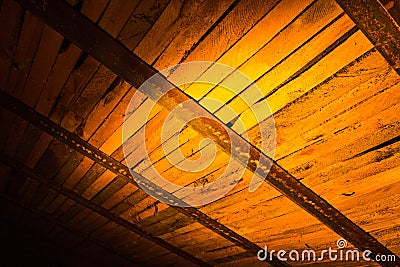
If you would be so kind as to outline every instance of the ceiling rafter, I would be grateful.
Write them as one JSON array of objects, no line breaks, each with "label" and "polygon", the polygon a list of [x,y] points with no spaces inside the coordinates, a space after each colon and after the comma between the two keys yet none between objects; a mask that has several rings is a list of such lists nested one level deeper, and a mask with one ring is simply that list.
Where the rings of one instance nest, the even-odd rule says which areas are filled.
[{"label": "ceiling rafter", "polygon": [[[128,167],[101,151],[78,136],[70,132],[36,111],[19,100],[9,95],[0,89],[0,105],[19,116],[33,125],[41,129],[55,138],[102,166],[118,175],[127,182],[131,183],[140,188],[129,171]],[[216,233],[226,239],[250,252],[256,255],[258,251],[262,248],[220,223],[193,207],[170,206],[173,208]],[[160,194],[174,202],[183,202],[149,181],[148,183]],[[269,263],[273,266],[291,266],[280,261],[273,255],[273,260]],[[138,176],[140,181],[148,180],[137,173],[132,173]],[[109,212],[110,220],[119,217]],[[89,201],[90,206],[97,207],[95,204]]]},{"label": "ceiling rafter", "polygon": [[[18,0],[22,5],[34,14],[42,18],[45,22],[86,51],[104,65],[133,85],[138,88],[147,78],[158,72],[101,29],[79,13],[73,10],[69,5],[62,1],[32,1]],[[368,233],[354,223],[327,202],[301,183],[280,166],[274,162],[271,168],[270,174],[266,177],[266,181],[272,185],[290,199],[330,228],[361,250],[369,249],[375,254],[394,254]],[[213,134],[201,123],[192,121],[191,126],[207,137]],[[188,95],[176,89],[171,97],[179,103],[184,99],[189,99]],[[252,145],[251,155],[255,158],[262,157],[268,161],[267,157]],[[164,84],[168,84],[168,80],[160,79],[160,88]],[[241,144],[248,143],[242,137],[238,136]],[[159,92],[145,92],[151,97]],[[255,167],[249,164],[248,169],[254,172]],[[168,108],[172,108],[171,103],[162,103]],[[218,143],[226,151],[227,144]],[[204,111],[202,107],[198,106],[199,110]],[[198,111],[187,111],[195,114]],[[189,210],[181,208],[182,212]],[[395,261],[400,262],[397,256]]]},{"label": "ceiling rafter", "polygon": [[335,0],[354,22],[357,26],[368,38],[399,75],[400,73],[400,27],[381,3],[377,0]]},{"label": "ceiling rafter", "polygon": [[112,213],[106,209],[100,206],[93,203],[74,191],[66,188],[60,185],[53,181],[44,178],[36,174],[33,170],[14,160],[9,159],[3,155],[0,155],[0,160],[12,168],[30,177],[47,186],[51,189],[71,199],[77,203],[97,213],[119,225],[135,233],[180,256],[200,266],[212,266],[207,263],[195,257],[187,252],[156,236],[155,236],[149,232],[142,229],[138,226]]}]

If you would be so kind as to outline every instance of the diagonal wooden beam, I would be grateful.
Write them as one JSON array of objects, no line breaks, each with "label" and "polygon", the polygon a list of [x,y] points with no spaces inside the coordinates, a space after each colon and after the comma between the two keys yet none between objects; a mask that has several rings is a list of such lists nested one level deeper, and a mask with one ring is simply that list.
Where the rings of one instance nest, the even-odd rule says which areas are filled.
[{"label": "diagonal wooden beam", "polygon": [[[146,181],[147,179],[136,173],[129,171],[128,167],[101,151],[78,136],[70,132],[17,99],[0,90],[0,105],[10,111],[14,113],[52,136],[102,166],[118,175],[122,179],[139,187],[132,175],[137,175],[140,181]],[[193,207],[170,206],[174,209],[206,227],[226,239],[250,252],[256,255],[258,251],[262,249],[261,247],[242,236]],[[183,202],[148,180],[145,186],[149,186],[153,187],[157,194],[161,195],[166,199],[173,203],[181,203]],[[279,261],[274,255],[268,263],[273,266],[291,266],[281,261]],[[110,212],[111,219],[119,217]],[[89,201],[91,207],[98,207]]]},{"label": "diagonal wooden beam", "polygon": [[336,1],[354,22],[357,26],[368,38],[377,49],[385,58],[391,66],[395,69],[398,74],[400,74],[400,27],[381,3],[377,0],[336,0]]},{"label": "diagonal wooden beam", "polygon": [[[78,12],[72,9],[66,2],[59,0],[48,1],[42,0],[15,0],[29,11],[42,19],[48,24],[115,73],[137,88],[147,79],[158,72],[142,60],[88,19]],[[269,175],[264,179],[283,194],[337,233],[361,250],[372,250],[372,255],[383,254],[388,255],[393,253],[368,233],[354,223],[326,201],[304,185],[275,162],[270,159],[257,148],[250,144],[251,148],[250,155],[250,160],[260,160],[260,162],[270,162],[272,166]],[[230,144],[224,142],[214,134],[220,130],[220,126],[197,120],[191,120],[190,125],[201,134],[214,140],[221,148],[230,154]],[[176,104],[191,99],[188,95],[178,89],[171,91],[165,101],[158,101],[168,109],[174,108]],[[159,78],[159,87],[150,92],[145,92],[151,99],[163,93],[161,89],[171,84],[165,79]],[[249,145],[247,141],[228,127],[227,131],[238,141],[237,149],[241,151]],[[192,110],[184,110],[190,114],[205,114],[206,110],[197,104]],[[247,159],[238,158],[236,159],[254,173],[257,167],[251,164],[247,165]],[[190,208],[179,208],[183,213],[195,215],[199,210]],[[400,265],[400,259],[396,256],[396,262]],[[385,266],[390,264],[380,263]]]},{"label": "diagonal wooden beam", "polygon": [[51,189],[71,199],[77,203],[97,213],[123,227],[137,234],[162,247],[191,262],[200,266],[212,266],[207,263],[197,258],[185,251],[152,234],[149,232],[142,229],[138,226],[123,219],[104,208],[93,203],[72,190],[66,188],[51,180],[46,179],[38,175],[31,169],[18,162],[0,154],[0,160],[10,167],[39,182],[46,185]]}]

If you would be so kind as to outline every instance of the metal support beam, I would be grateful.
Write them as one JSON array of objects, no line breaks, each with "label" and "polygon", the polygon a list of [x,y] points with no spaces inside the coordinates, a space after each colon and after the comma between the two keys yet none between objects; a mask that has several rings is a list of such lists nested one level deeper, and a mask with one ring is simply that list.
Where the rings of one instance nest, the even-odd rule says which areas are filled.
[{"label": "metal support beam", "polygon": [[377,0],[336,0],[336,1],[355,23],[358,27],[368,38],[372,43],[385,58],[398,74],[400,74],[400,27],[381,3]]},{"label": "metal support beam", "polygon": [[16,170],[33,179],[34,179],[47,186],[51,189],[71,199],[77,203],[97,213],[123,227],[137,234],[162,247],[191,262],[200,266],[211,266],[211,265],[197,258],[185,251],[177,247],[154,235],[149,232],[142,229],[136,225],[128,221],[123,219],[104,208],[100,206],[95,204],[83,197],[79,194],[60,185],[51,180],[46,179],[38,175],[31,169],[16,161],[12,160],[8,158],[3,155],[0,155],[0,160],[12,168]]},{"label": "metal support beam", "polygon": [[[21,5],[35,15],[41,18],[45,22],[111,70],[137,88],[148,78],[157,73],[155,69],[143,61],[124,46],[91,21],[75,10],[65,2],[60,0],[17,0]],[[361,250],[369,250],[375,254],[394,254],[365,231],[350,220],[326,201],[304,185],[275,162],[274,161],[269,174],[266,178],[266,181],[295,203]],[[213,133],[220,131],[221,126],[197,120],[191,120],[190,125],[201,134],[214,140],[221,148],[230,154],[230,144],[225,142]],[[170,110],[178,104],[191,98],[178,89],[173,91],[160,103]],[[250,144],[251,148],[250,155],[251,159],[256,160],[260,158],[260,162],[271,162],[271,160],[257,148]],[[201,220],[209,217],[194,208],[184,208],[176,207],[183,213]],[[229,134],[238,140],[238,146],[234,148],[241,151],[248,146],[247,141],[232,130],[228,128]],[[162,90],[169,82],[165,79],[159,78],[159,88],[151,92],[145,92],[150,98],[162,94]],[[201,114],[207,111],[198,104],[193,110],[186,110],[190,114]],[[240,162],[246,165],[251,171],[255,172],[255,166],[251,164],[247,165],[247,158],[244,163],[242,158],[236,158]],[[252,252],[258,249],[249,240],[236,240],[243,243],[250,242],[248,245]],[[219,224],[220,228],[214,227],[213,231],[220,231],[223,236],[225,226]],[[400,264],[400,260],[397,256],[397,264]],[[380,263],[387,266],[391,264]]]}]

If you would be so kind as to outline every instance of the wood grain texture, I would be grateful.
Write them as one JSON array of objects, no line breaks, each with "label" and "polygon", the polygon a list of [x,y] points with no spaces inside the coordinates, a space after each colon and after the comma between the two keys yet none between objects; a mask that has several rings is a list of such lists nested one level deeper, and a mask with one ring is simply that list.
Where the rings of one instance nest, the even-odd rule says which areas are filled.
[{"label": "wood grain texture", "polygon": [[[130,1],[126,9],[124,1],[112,0],[96,5],[95,1],[84,1],[82,12],[107,32],[157,69],[176,63],[203,59],[216,61],[236,67],[257,80],[273,110],[278,133],[276,159],[305,184],[394,252],[398,254],[398,189],[396,177],[398,173],[398,146],[395,141],[399,134],[398,115],[398,75],[361,32],[356,30],[353,23],[333,1],[282,1],[265,4],[261,1],[223,1],[217,5],[211,1],[192,2],[162,1]],[[54,58],[33,58],[43,54],[43,41],[38,39],[44,26],[30,18],[33,25],[22,24],[20,42],[31,43],[32,47],[15,46],[15,59],[27,58],[27,67],[21,70],[11,69],[9,87],[29,104],[36,102],[35,109],[126,165],[121,145],[121,124],[129,118],[123,116],[128,103],[137,90],[72,44],[64,41],[51,44],[60,48]],[[69,149],[46,134],[21,120],[6,138],[19,140],[17,148],[8,143],[6,151],[49,179],[61,184],[127,221],[138,225],[215,265],[255,265],[260,263],[252,254],[150,197],[103,167]],[[238,185],[224,197],[201,208],[202,212],[257,244],[286,249],[289,244],[298,249],[310,246],[319,250],[334,243],[338,236],[265,183],[254,194],[247,191],[252,172],[246,171]],[[151,257],[156,256],[173,266],[179,264],[179,259],[163,250],[145,248],[149,245],[125,230],[38,184],[27,181],[19,192],[25,203],[31,203],[60,220],[69,222],[69,227],[81,233],[94,235],[138,259],[145,250],[144,263],[153,263]],[[211,181],[223,172],[229,155],[219,150],[213,168],[197,174],[187,174],[171,167],[154,135],[160,134],[161,122],[169,112],[159,106],[153,117],[145,123],[153,135],[145,136],[152,162],[143,162],[139,141],[133,142],[128,159],[135,163],[135,170],[144,174],[152,163],[173,182],[189,186]],[[245,130],[234,125],[234,131],[249,130],[249,139],[259,148],[259,133],[251,116],[235,94],[228,94],[219,87],[204,87],[190,93],[203,105],[223,118],[223,112],[201,100],[205,95],[219,98],[238,111],[247,124]],[[203,137],[189,127],[180,133],[182,138],[180,149],[190,159],[199,155],[198,142]],[[152,104],[144,95],[138,94],[133,109],[127,112],[136,130],[144,125],[133,120],[142,113],[140,107]],[[38,82],[35,91],[27,92],[22,90],[34,82],[30,72],[46,82]],[[7,112],[3,113],[9,125],[13,120]],[[5,37],[16,41],[11,30]],[[255,110],[260,99],[253,99]],[[28,26],[36,33],[27,33]],[[131,247],[139,248],[133,253]]]}]

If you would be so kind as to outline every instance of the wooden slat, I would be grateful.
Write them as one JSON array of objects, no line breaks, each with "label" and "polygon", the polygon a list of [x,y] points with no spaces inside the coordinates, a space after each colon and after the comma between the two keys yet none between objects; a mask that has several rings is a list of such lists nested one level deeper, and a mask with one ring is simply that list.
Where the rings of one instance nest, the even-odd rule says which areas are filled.
[{"label": "wooden slat", "polygon": [[35,17],[30,13],[26,12],[23,23],[18,42],[17,48],[15,52],[13,60],[15,67],[10,70],[6,91],[17,97],[20,97],[31,67],[40,39],[41,34],[45,24]]},{"label": "wooden slat", "polygon": [[0,69],[3,74],[0,78],[0,84],[1,88],[7,88],[7,82],[11,68],[16,67],[15,64],[13,67],[13,61],[14,55],[18,41],[21,28],[23,22],[24,12],[18,4],[13,1],[6,0],[1,2],[0,21],[0,31],[1,35],[0,44],[1,44],[0,49],[1,53],[0,62]]},{"label": "wooden slat", "polygon": [[[207,17],[213,13],[202,12],[201,7],[212,1],[203,0],[199,1],[189,0],[182,1],[176,0],[172,0],[166,7],[158,20],[144,37],[133,51],[145,61],[151,64],[156,61],[165,48],[171,45],[173,40],[177,40],[177,33],[183,30],[192,17],[198,12],[198,14],[203,14]],[[213,12],[218,14],[223,12],[232,0],[227,1],[223,1],[215,7]],[[211,22],[205,18],[204,22],[205,26]],[[158,34],[159,32],[163,32],[163,34]],[[194,25],[190,25],[192,28]],[[189,36],[188,35],[190,41],[190,34]]]},{"label": "wooden slat", "polygon": [[[249,31],[254,26],[265,17],[274,12],[275,8],[279,1],[267,1],[269,2],[248,0],[246,1],[241,1],[227,14],[223,17],[219,23],[211,28],[193,45],[185,56],[181,59],[179,63],[184,62],[209,60],[207,61],[215,61],[237,42],[244,38]],[[261,34],[258,38],[261,38],[261,43],[263,38],[267,38],[268,35]],[[263,30],[267,30],[265,26]],[[213,47],[213,50],[208,48]],[[264,26],[270,24],[266,23]],[[299,5],[302,6],[301,2]]]},{"label": "wooden slat", "polygon": [[116,38],[127,47],[132,50],[136,48],[139,43],[147,33],[152,26],[158,19],[170,2],[169,0],[165,0],[161,1],[157,0],[150,0],[146,1],[140,1],[118,37]]},{"label": "wooden slat", "polygon": [[369,1],[361,0],[354,1],[350,0],[337,0],[338,3],[352,19],[385,58],[398,74],[400,74],[400,27],[384,7],[378,0]]},{"label": "wooden slat", "polygon": [[[364,105],[356,105],[348,114],[353,116],[352,121],[345,114],[328,122],[324,127],[328,132],[319,131],[322,135],[332,137],[308,146],[295,152],[281,160],[281,163],[287,166],[287,168],[292,168],[301,166],[310,165],[303,173],[303,176],[307,172],[311,172],[310,168],[319,166],[319,168],[340,160],[344,160],[368,148],[394,137],[399,133],[397,127],[393,127],[397,124],[397,118],[390,114],[396,114],[399,107],[397,103],[399,97],[397,92],[400,85],[398,81],[396,84],[382,89],[382,94],[373,95],[364,100]],[[330,156],[319,160],[312,160],[306,155],[308,151],[318,148],[320,149],[325,148],[346,134],[347,136],[351,132],[350,137],[343,141],[343,147],[339,147],[334,150],[325,150],[322,154],[330,153]],[[364,108],[378,107],[380,103],[381,112],[374,111],[368,118]],[[374,132],[381,133],[380,135],[370,136],[373,138],[365,138]],[[319,127],[314,130],[314,132],[319,130]],[[346,124],[342,121],[346,118]],[[343,153],[347,150],[349,152]],[[314,162],[311,166],[311,162]],[[342,130],[339,132],[335,131]]]}]

